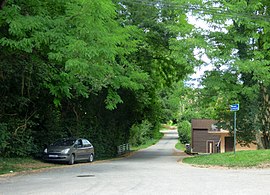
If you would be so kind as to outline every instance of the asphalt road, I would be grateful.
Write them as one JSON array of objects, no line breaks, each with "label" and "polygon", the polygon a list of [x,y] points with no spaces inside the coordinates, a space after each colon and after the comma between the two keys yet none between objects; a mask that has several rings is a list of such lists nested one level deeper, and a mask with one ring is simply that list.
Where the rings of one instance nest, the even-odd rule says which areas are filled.
[{"label": "asphalt road", "polygon": [[140,195],[146,194],[148,195],[193,194],[254,194],[258,195],[263,194],[270,194],[270,169],[236,169],[199,168],[177,162],[185,155],[183,153],[175,150],[174,146],[177,141],[177,131],[168,131],[160,142],[154,146],[136,153],[127,158],[93,163],[83,163],[64,167],[66,168],[59,168],[49,169],[41,172],[24,174],[11,177],[0,177],[0,194],[7,195],[11,194],[20,195],[31,195],[78,194],[82,195],[93,194],[109,195],[128,194]]}]

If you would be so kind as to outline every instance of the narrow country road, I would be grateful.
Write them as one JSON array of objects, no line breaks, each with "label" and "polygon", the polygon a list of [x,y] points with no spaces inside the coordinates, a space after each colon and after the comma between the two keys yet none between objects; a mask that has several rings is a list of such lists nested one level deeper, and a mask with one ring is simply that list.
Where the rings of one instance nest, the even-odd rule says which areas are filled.
[{"label": "narrow country road", "polygon": [[9,177],[0,177],[0,194],[7,195],[11,194],[22,195],[31,195],[78,194],[82,195],[93,194],[101,195],[120,194],[153,195],[188,194],[256,194],[270,194],[270,169],[228,169],[198,168],[178,162],[185,154],[173,148],[177,141],[177,130],[165,131],[165,136],[159,143],[147,149],[137,152],[129,157],[110,161],[99,162],[91,164],[89,163],[83,163],[59,168],[49,169],[41,172],[25,174]]}]

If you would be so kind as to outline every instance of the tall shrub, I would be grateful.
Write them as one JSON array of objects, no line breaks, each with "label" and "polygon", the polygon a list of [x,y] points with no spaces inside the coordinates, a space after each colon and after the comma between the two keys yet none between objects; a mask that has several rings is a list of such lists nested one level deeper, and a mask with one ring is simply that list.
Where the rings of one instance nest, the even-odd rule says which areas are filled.
[{"label": "tall shrub", "polygon": [[180,122],[178,125],[178,129],[179,139],[182,144],[185,144],[190,143],[191,139],[191,124],[190,122],[185,120],[185,121]]},{"label": "tall shrub", "polygon": [[131,145],[136,146],[146,143],[147,140],[151,138],[151,129],[152,125],[146,120],[145,120],[140,124],[135,124],[131,127],[130,132],[130,137],[129,141]]}]

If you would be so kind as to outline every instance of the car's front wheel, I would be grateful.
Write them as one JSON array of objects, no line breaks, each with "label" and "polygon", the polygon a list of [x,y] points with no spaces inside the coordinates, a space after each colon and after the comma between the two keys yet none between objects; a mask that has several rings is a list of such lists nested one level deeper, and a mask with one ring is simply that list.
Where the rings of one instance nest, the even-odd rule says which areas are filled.
[{"label": "car's front wheel", "polygon": [[71,165],[73,165],[75,161],[75,155],[73,154],[71,154],[68,164]]},{"label": "car's front wheel", "polygon": [[88,161],[91,162],[95,161],[94,160],[94,155],[92,154],[90,154]]}]

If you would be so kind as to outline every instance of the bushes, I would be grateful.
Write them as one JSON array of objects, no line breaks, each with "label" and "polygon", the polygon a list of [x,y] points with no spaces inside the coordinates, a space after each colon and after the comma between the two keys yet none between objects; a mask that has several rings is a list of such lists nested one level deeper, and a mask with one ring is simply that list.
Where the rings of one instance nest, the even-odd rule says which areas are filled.
[{"label": "bushes", "polygon": [[152,125],[146,120],[145,120],[140,124],[135,124],[131,127],[130,132],[130,136],[129,143],[134,146],[136,146],[141,145],[147,143],[145,142],[151,138],[151,131]]},{"label": "bushes", "polygon": [[190,122],[185,120],[185,121],[180,122],[178,125],[178,129],[179,139],[182,144],[185,144],[190,143],[191,139],[191,124]]},{"label": "bushes", "polygon": [[15,129],[14,126],[5,124],[6,123],[0,123],[0,129],[1,133],[0,138],[0,156],[5,157],[23,157],[27,156],[31,153],[33,152],[34,148],[33,139],[31,136],[31,131],[28,129],[23,129],[23,131],[16,131],[11,133],[12,130]]},{"label": "bushes", "polygon": [[5,123],[0,123],[0,133],[1,131],[0,138],[0,156],[4,156],[4,153],[8,145],[8,139],[10,135],[10,134],[7,128],[7,124]]}]

